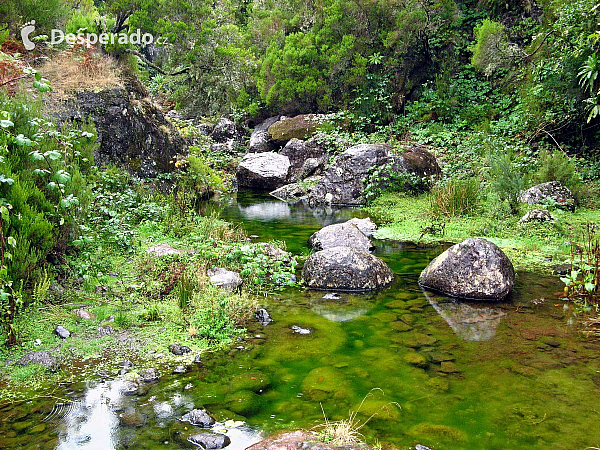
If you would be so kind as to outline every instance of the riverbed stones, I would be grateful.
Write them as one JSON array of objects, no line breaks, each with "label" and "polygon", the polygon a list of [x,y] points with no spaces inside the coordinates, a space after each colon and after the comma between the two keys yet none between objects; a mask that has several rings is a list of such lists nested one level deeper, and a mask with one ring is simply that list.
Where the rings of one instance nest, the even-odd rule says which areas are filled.
[{"label": "riverbed stones", "polygon": [[424,288],[439,292],[445,295],[458,298],[482,300],[499,300],[508,295],[515,283],[515,275],[513,265],[499,247],[483,238],[472,238],[451,247],[436,258],[421,273],[419,284]]},{"label": "riverbed stones", "polygon": [[210,283],[214,286],[221,288],[228,292],[232,292],[239,288],[243,282],[243,281],[239,273],[222,268],[216,267],[207,270],[207,275],[209,278]]},{"label": "riverbed stones", "polygon": [[73,311],[75,315],[83,320],[92,320],[94,317],[91,313],[86,310],[82,308],[78,308]]},{"label": "riverbed stones", "polygon": [[62,326],[58,325],[54,330],[54,334],[56,334],[59,338],[64,339],[70,337],[70,333],[67,329]]},{"label": "riverbed stones", "polygon": [[368,252],[375,248],[369,239],[355,224],[346,222],[327,226],[316,232],[309,238],[308,243],[309,247],[318,250],[322,250],[334,247],[351,247]]},{"label": "riverbed stones", "polygon": [[[313,432],[299,430],[291,432],[281,432],[270,436],[246,449],[247,450],[285,450],[302,449],[329,450],[338,449],[341,447],[322,442],[318,434]],[[345,445],[343,450],[364,450],[364,446],[360,445],[349,446]]]},{"label": "riverbed stones", "polygon": [[183,253],[183,251],[175,248],[170,245],[166,243],[162,243],[149,247],[146,251],[146,253],[156,257],[161,257],[171,255],[179,255]]},{"label": "riverbed stones", "polygon": [[206,450],[215,450],[224,448],[228,446],[231,442],[230,438],[224,434],[207,431],[202,431],[188,437],[187,441],[192,444],[202,448]]},{"label": "riverbed stones", "polygon": [[575,199],[573,193],[566,187],[557,181],[551,181],[534,186],[520,193],[520,201],[529,204],[537,204],[547,202],[549,202],[563,209],[574,210],[575,206]]},{"label": "riverbed stones", "polygon": [[[392,147],[386,144],[360,144],[350,148],[335,158],[333,162],[317,185],[313,188],[309,196],[309,202],[313,204],[321,204],[325,203],[347,205],[362,205],[366,202],[365,191],[368,184],[376,188],[385,189],[389,182],[389,176],[393,173],[403,173],[412,174],[422,178],[434,177],[441,173],[434,156],[421,147],[412,147],[399,154],[394,154]],[[371,179],[375,170],[379,171],[378,180]]]},{"label": "riverbed stones", "polygon": [[174,344],[169,345],[169,350],[173,355],[180,356],[184,354],[189,353],[192,351],[189,347],[176,343]]},{"label": "riverbed stones", "polygon": [[180,420],[184,422],[187,422],[193,425],[202,427],[206,428],[210,427],[215,424],[215,420],[206,409],[193,409],[187,413],[182,416]]},{"label": "riverbed stones", "polygon": [[309,256],[304,266],[302,273],[303,278],[309,288],[320,290],[365,291],[381,289],[387,286],[393,281],[394,275],[391,269],[379,258],[365,251],[350,247],[332,247],[315,253]]},{"label": "riverbed stones", "polygon": [[156,381],[160,378],[158,370],[155,368],[148,368],[139,371],[138,374],[141,380],[145,382],[151,382]]},{"label": "riverbed stones", "polygon": [[273,320],[267,310],[263,308],[259,308],[255,313],[255,317],[257,321],[261,323],[261,325],[265,326],[269,324]]},{"label": "riverbed stones", "polygon": [[238,167],[236,177],[237,177],[238,187],[254,190],[265,191],[271,191],[276,189],[281,186],[285,185],[289,177],[291,167],[289,157],[271,152],[264,152],[262,153],[249,153],[244,156]]}]

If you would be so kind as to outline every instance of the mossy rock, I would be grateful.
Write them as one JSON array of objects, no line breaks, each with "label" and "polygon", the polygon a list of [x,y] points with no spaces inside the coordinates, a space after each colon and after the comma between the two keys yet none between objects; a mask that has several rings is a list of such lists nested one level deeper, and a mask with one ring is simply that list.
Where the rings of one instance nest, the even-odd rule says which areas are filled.
[{"label": "mossy rock", "polygon": [[237,391],[248,390],[257,393],[265,391],[270,385],[270,381],[269,377],[262,373],[258,372],[251,372],[232,377],[234,378],[229,382],[230,391]]},{"label": "mossy rock", "polygon": [[408,305],[406,301],[402,300],[394,300],[384,305],[388,309],[396,309],[403,310],[408,308]]},{"label": "mossy rock", "polygon": [[447,392],[449,389],[450,385],[448,380],[444,378],[436,377],[434,377],[429,379],[426,383],[428,387],[429,387],[433,390],[439,392]]},{"label": "mossy rock", "polygon": [[259,410],[261,406],[261,398],[255,393],[251,391],[245,390],[243,391],[239,391],[227,397],[225,401],[227,409],[237,414],[247,417],[256,414]]},{"label": "mossy rock", "polygon": [[449,374],[461,373],[462,372],[455,363],[454,363],[450,361],[443,361],[440,368],[440,372],[444,373]]},{"label": "mossy rock", "polygon": [[326,120],[326,116],[313,114],[302,114],[294,117],[279,120],[269,127],[268,132],[270,138],[277,143],[282,145],[292,139],[298,139],[305,140],[314,135],[320,125]]},{"label": "mossy rock", "polygon": [[426,369],[429,365],[426,357],[418,353],[409,353],[405,355],[404,354],[403,360],[407,363],[415,367]]},{"label": "mossy rock", "polygon": [[305,378],[302,385],[302,391],[306,399],[313,401],[323,401],[332,398],[341,399],[348,398],[351,394],[350,383],[345,380],[342,372],[332,367],[327,366],[318,368],[312,370]]},{"label": "mossy rock", "polygon": [[394,331],[401,332],[405,332],[409,331],[413,329],[413,327],[402,321],[394,321],[396,322],[391,322],[390,326]]},{"label": "mossy rock", "polygon": [[457,429],[450,426],[426,423],[421,423],[411,428],[409,434],[419,439],[430,441],[438,441],[441,439],[445,441],[459,442],[463,442],[467,439],[465,433]]}]

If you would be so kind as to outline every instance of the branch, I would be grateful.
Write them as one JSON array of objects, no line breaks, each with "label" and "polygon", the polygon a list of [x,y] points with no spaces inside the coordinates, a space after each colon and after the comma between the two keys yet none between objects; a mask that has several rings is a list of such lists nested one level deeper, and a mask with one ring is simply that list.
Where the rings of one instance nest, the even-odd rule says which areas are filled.
[{"label": "branch", "polygon": [[24,75],[10,79],[8,81],[1,83],[0,82],[0,87],[1,87],[7,84],[23,79],[28,77],[29,75],[30,74],[25,74],[27,75]]},{"label": "branch", "polygon": [[524,52],[523,59],[528,59],[534,56],[542,47],[545,42],[552,33],[554,33],[555,29],[551,29],[550,31],[546,33],[546,34],[539,45],[532,53],[528,54]]},{"label": "branch", "polygon": [[[171,73],[166,72],[158,66],[149,61],[149,60],[136,50],[130,49],[125,49],[125,52],[132,54],[140,58],[143,62],[163,75],[170,76],[174,76],[189,72],[190,68],[191,67],[187,67]],[[202,68],[206,70],[210,70],[207,68]]]}]

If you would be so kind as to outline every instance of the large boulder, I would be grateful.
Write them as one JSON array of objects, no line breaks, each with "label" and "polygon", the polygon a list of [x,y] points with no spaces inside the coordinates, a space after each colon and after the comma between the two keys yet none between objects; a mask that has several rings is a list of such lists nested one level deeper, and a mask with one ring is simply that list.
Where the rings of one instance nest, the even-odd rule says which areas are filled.
[{"label": "large boulder", "polygon": [[[386,144],[360,144],[350,148],[337,157],[316,186],[312,190],[310,196],[310,203],[315,204],[325,203],[351,205],[361,205],[365,203],[365,190],[369,181],[377,184],[371,187],[385,188],[392,173],[408,173],[423,177],[429,177],[436,176],[440,171],[434,156],[421,147],[414,147],[406,150],[400,154],[393,154],[393,148]],[[372,175],[375,170],[379,171],[378,177],[376,181],[372,179]]]},{"label": "large boulder", "polygon": [[546,202],[550,202],[563,209],[574,210],[575,206],[575,198],[570,190],[557,181],[551,181],[534,186],[520,193],[520,201],[529,204],[536,204]]},{"label": "large boulder", "polygon": [[267,119],[256,127],[252,133],[249,140],[249,152],[254,153],[270,152],[276,150],[278,146],[270,138],[268,131],[271,125],[279,121],[281,116],[276,116]]},{"label": "large boulder", "polygon": [[244,130],[232,121],[226,118],[221,118],[214,127],[212,131],[211,136],[214,141],[218,143],[226,143],[232,140],[238,142],[243,141],[244,134]]},{"label": "large boulder", "polygon": [[91,117],[96,127],[98,148],[94,156],[95,163],[100,166],[112,164],[116,164],[141,177],[154,177],[160,173],[171,173],[176,155],[187,153],[187,146],[185,141],[174,127],[165,117],[159,108],[147,97],[141,88],[130,90],[122,87],[97,91],[83,91],[74,93],[71,97],[60,101],[50,107],[50,112],[59,124],[68,121],[83,121]]},{"label": "large boulder", "polygon": [[243,281],[239,273],[222,268],[217,267],[215,268],[211,268],[207,270],[207,275],[211,284],[222,289],[226,290],[228,292],[233,292],[242,285]]},{"label": "large boulder", "polygon": [[318,250],[322,250],[334,247],[351,247],[365,251],[371,251],[374,247],[372,243],[366,235],[353,223],[346,222],[327,226],[311,235],[308,241],[309,247]]},{"label": "large boulder", "polygon": [[329,158],[327,151],[313,139],[306,141],[294,138],[289,141],[281,151],[280,154],[287,156],[290,161],[292,176],[300,180],[314,174],[323,169]]},{"label": "large boulder", "polygon": [[499,300],[508,295],[515,283],[515,275],[513,265],[506,255],[495,244],[482,238],[470,238],[459,244],[452,246],[432,261],[422,272],[418,283],[423,287],[452,297],[479,300]]},{"label": "large boulder", "polygon": [[284,145],[290,140],[295,138],[304,140],[309,138],[315,134],[319,126],[328,119],[328,115],[316,114],[303,114],[292,117],[284,117],[270,126],[268,130],[269,135],[272,141],[280,145]]},{"label": "large boulder", "polygon": [[246,154],[240,163],[237,170],[237,179],[239,188],[246,188],[256,190],[273,190],[285,184],[289,176],[290,170],[290,162],[287,156],[271,152],[266,152],[262,153],[250,153]]},{"label": "large boulder", "polygon": [[53,372],[56,372],[60,367],[60,362],[59,358],[53,356],[50,352],[46,351],[36,351],[25,354],[16,364],[17,364],[23,367],[27,366],[31,364],[38,364],[43,366]]},{"label": "large boulder", "polygon": [[371,218],[368,217],[363,219],[356,218],[351,219],[345,223],[350,223],[356,225],[360,231],[362,231],[365,235],[370,236],[377,230],[377,225],[373,222]]},{"label": "large boulder", "polygon": [[350,247],[333,247],[315,253],[309,256],[303,268],[302,275],[308,287],[312,289],[325,290],[365,291],[385,288],[393,281],[394,275],[392,271],[382,260],[367,252]]}]

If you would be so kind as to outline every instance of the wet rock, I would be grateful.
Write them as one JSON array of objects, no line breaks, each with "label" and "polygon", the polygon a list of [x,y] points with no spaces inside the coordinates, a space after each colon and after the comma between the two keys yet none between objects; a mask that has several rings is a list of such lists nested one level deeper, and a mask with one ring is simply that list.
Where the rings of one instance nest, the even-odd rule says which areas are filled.
[{"label": "wet rock", "polygon": [[156,381],[160,378],[158,370],[154,368],[147,368],[149,369],[144,369],[139,371],[138,373],[141,380],[145,382],[151,382]]},{"label": "wet rock", "polygon": [[215,419],[210,415],[206,409],[193,409],[193,410],[183,415],[180,420],[184,422],[188,422],[193,425],[202,427],[206,428],[210,427],[216,423]]},{"label": "wet rock", "polygon": [[170,255],[179,255],[185,252],[175,248],[168,244],[164,243],[160,243],[151,247],[146,250],[146,253],[156,257],[160,257]]},{"label": "wet rock", "polygon": [[284,145],[292,139],[307,139],[313,136],[316,132],[319,126],[328,119],[328,116],[316,114],[302,114],[294,117],[283,117],[278,121],[271,125],[268,130],[269,135],[272,141],[280,145]]},{"label": "wet rock", "polygon": [[239,273],[227,270],[228,269],[218,268],[212,268],[207,271],[207,275],[209,276],[210,283],[214,286],[221,288],[229,292],[233,292],[242,285],[243,281]]},{"label": "wet rock", "polygon": [[51,371],[55,372],[60,369],[60,364],[59,359],[53,356],[50,352],[46,351],[34,351],[26,354],[20,358],[16,364],[24,367],[30,364],[39,364],[45,367]]},{"label": "wet rock", "polygon": [[554,220],[547,210],[537,209],[533,209],[525,214],[519,221],[519,224],[526,224],[530,222],[538,222],[540,223],[553,221]]},{"label": "wet rock", "polygon": [[119,421],[122,427],[139,428],[143,427],[147,425],[147,419],[146,415],[138,411],[134,408],[127,408],[126,411],[119,414]]},{"label": "wet rock", "polygon": [[104,336],[111,335],[115,332],[114,331],[113,327],[109,325],[105,325],[97,328],[99,336]]},{"label": "wet rock", "polygon": [[203,361],[201,355],[196,355],[194,359],[194,363],[200,365],[204,364],[203,363]]},{"label": "wet rock", "polygon": [[418,443],[415,447],[415,450],[432,450],[429,447],[419,444]]},{"label": "wet rock", "polygon": [[323,296],[322,299],[327,300],[340,300],[341,298],[341,296],[339,294],[335,293],[328,293]]},{"label": "wet rock", "polygon": [[244,156],[238,167],[236,175],[239,187],[255,190],[264,191],[271,191],[276,189],[281,186],[285,185],[289,177],[290,169],[290,162],[287,156],[271,152],[265,152],[263,153],[249,153]]},{"label": "wet rock", "polygon": [[120,387],[120,391],[122,395],[127,396],[134,396],[132,395],[142,396],[146,395],[147,391],[147,387],[140,385],[137,379],[131,379],[129,380],[125,380]]},{"label": "wet rock", "polygon": [[122,367],[120,371],[120,375],[124,375],[130,372],[130,371],[134,366],[134,364],[129,360],[124,360],[121,367]]},{"label": "wet rock", "polygon": [[94,317],[91,313],[86,310],[82,308],[78,308],[73,311],[76,316],[84,320],[92,320],[95,318]]},{"label": "wet rock", "polygon": [[281,116],[276,116],[267,119],[256,127],[252,133],[249,140],[249,152],[254,153],[270,152],[276,150],[278,146],[270,138],[268,131],[271,125],[279,121]]},{"label": "wet rock", "polygon": [[511,262],[506,256],[495,244],[482,238],[472,238],[453,246],[434,259],[421,274],[419,284],[423,287],[452,297],[469,299],[486,300],[499,300],[505,297],[513,287],[515,282],[514,269]]},{"label": "wet rock", "polygon": [[57,326],[54,330],[54,334],[55,334],[62,339],[66,339],[66,338],[70,337],[70,333],[67,329],[62,326]]},{"label": "wet rock", "polygon": [[360,231],[356,225],[351,223],[341,223],[327,226],[316,232],[309,238],[308,243],[309,247],[318,250],[322,250],[334,247],[351,247],[368,252],[375,248],[366,235]]},{"label": "wet rock", "polygon": [[386,144],[360,144],[350,148],[337,157],[319,182],[311,191],[309,198],[309,204],[324,204],[363,205],[366,200],[364,196],[366,187],[373,171],[377,169],[380,173],[379,178],[382,180],[377,187],[385,189],[388,183],[386,174],[397,173],[408,173],[423,177],[430,177],[437,176],[440,172],[435,157],[422,148],[414,147],[400,154],[393,154],[392,147]]},{"label": "wet rock", "polygon": [[255,313],[255,317],[257,321],[261,323],[261,325],[265,326],[269,324],[273,320],[269,313],[263,308],[259,308]]},{"label": "wet rock", "polygon": [[173,354],[179,356],[191,352],[191,350],[189,347],[181,345],[177,343],[169,345],[169,351]]},{"label": "wet rock", "polygon": [[356,225],[360,231],[364,233],[366,236],[370,236],[377,230],[377,226],[369,217],[362,219],[354,218],[346,222],[352,224]]},{"label": "wet rock", "polygon": [[292,183],[283,186],[271,192],[269,194],[278,199],[286,201],[291,203],[300,201],[307,193],[309,191],[302,184],[298,183]]},{"label": "wet rock", "polygon": [[557,181],[551,181],[534,186],[520,193],[520,201],[529,204],[537,204],[547,202],[564,209],[570,210],[574,210],[575,206],[575,198],[570,190]]},{"label": "wet rock", "polygon": [[291,328],[293,332],[294,333],[302,335],[307,335],[311,334],[311,330],[310,329],[302,328],[296,325],[295,325],[291,327]]},{"label": "wet rock", "polygon": [[201,447],[207,450],[221,449],[227,447],[231,442],[230,438],[226,435],[207,431],[203,431],[195,434],[191,436],[186,440],[192,444]]},{"label": "wet rock", "polygon": [[316,173],[319,173],[319,169],[323,169],[329,158],[327,151],[319,144],[313,140],[305,141],[298,139],[291,139],[279,153],[288,157],[291,167],[291,176],[297,180],[301,180]]},{"label": "wet rock", "polygon": [[183,374],[187,373],[188,369],[186,366],[180,365],[174,368],[172,373],[175,374]]},{"label": "wet rock", "polygon": [[394,275],[391,269],[380,259],[364,251],[349,247],[333,247],[315,253],[309,256],[303,268],[302,275],[308,287],[312,289],[330,290],[363,291],[381,289],[393,282]]}]

